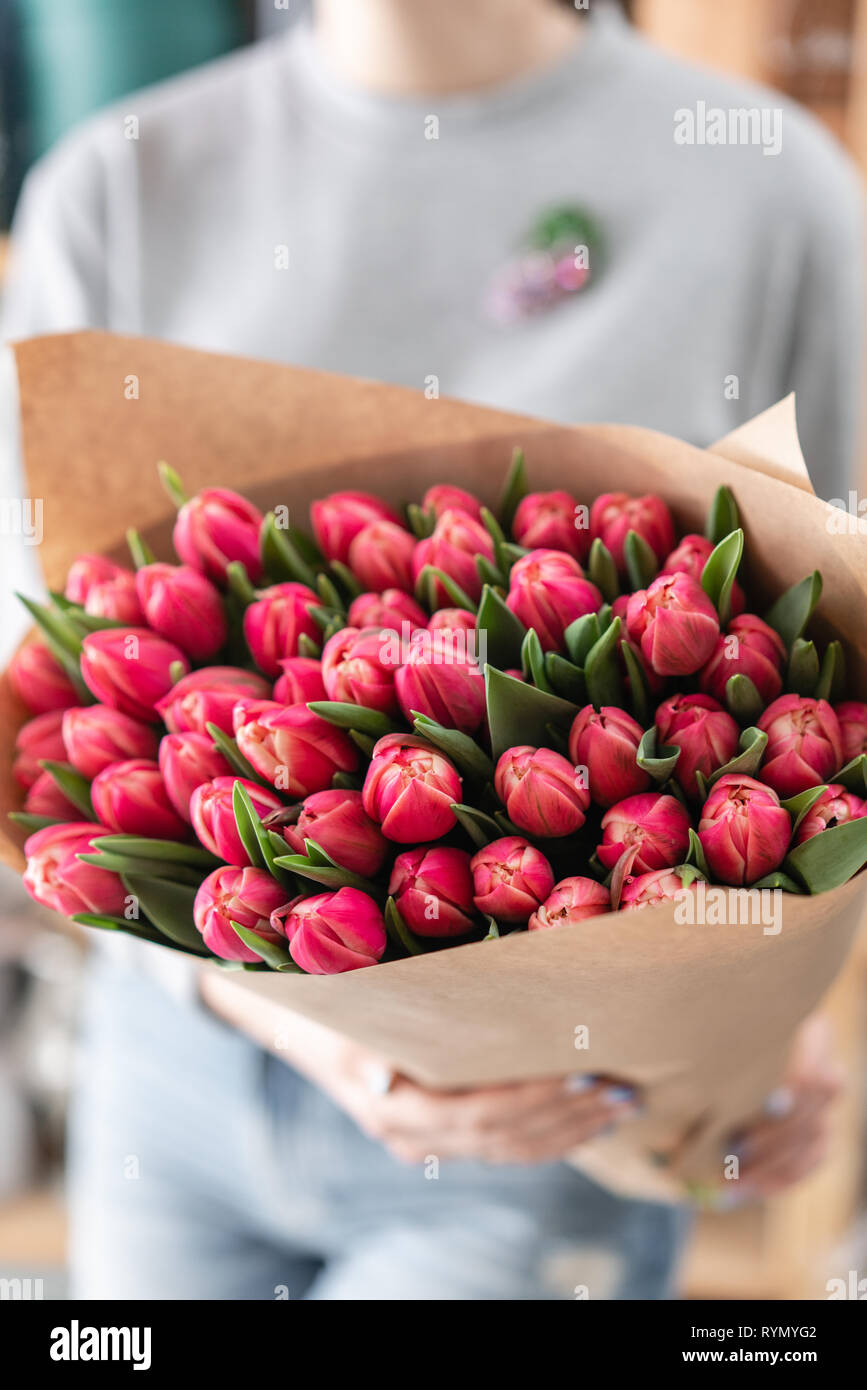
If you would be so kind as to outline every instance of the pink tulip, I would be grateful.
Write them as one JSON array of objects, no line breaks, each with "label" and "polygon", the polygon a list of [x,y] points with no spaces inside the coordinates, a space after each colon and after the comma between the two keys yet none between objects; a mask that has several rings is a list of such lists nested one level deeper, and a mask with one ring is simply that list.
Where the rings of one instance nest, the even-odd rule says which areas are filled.
[{"label": "pink tulip", "polygon": [[476,614],[465,609],[453,608],[443,608],[436,611],[430,618],[426,625],[428,631],[433,632],[445,631],[452,632],[474,632],[476,628]]},{"label": "pink tulip", "polygon": [[318,659],[299,657],[289,657],[280,662],[282,673],[274,685],[273,698],[278,704],[289,705],[327,699],[322,675],[321,664]]},{"label": "pink tulip", "polygon": [[719,636],[709,658],[700,675],[701,689],[724,704],[726,696],[726,683],[730,677],[739,674],[746,676],[753,682],[764,704],[777,698],[782,688],[782,672],[787,660],[786,648],[778,634],[756,615],[744,613],[733,619],[724,635]]},{"label": "pink tulip", "polygon": [[565,551],[579,560],[586,559],[590,546],[589,530],[577,526],[578,509],[574,497],[564,491],[530,493],[519,502],[512,524],[512,531],[515,541],[528,550],[541,549]]},{"label": "pink tulip", "polygon": [[627,634],[639,647],[644,660],[659,676],[682,676],[698,671],[710,657],[719,636],[719,622],[715,607],[699,584],[687,574],[679,572],[671,575],[660,575],[644,590],[637,591],[630,597],[627,609]]},{"label": "pink tulip", "polygon": [[283,945],[282,931],[272,926],[271,917],[285,902],[285,891],[266,871],[251,867],[221,866],[206,877],[197,891],[193,908],[194,922],[208,948],[216,955],[223,959],[253,963],[261,958],[242,942],[232,927],[232,921],[254,933],[263,941]]},{"label": "pink tulip", "polygon": [[517,746],[506,751],[498,761],[495,773],[495,790],[509,818],[518,828],[535,837],[556,838],[574,834],[584,823],[591,796],[570,762],[552,749],[529,746]]},{"label": "pink tulip", "polygon": [[183,563],[204,574],[217,583],[223,583],[228,564],[236,561],[243,564],[251,581],[256,583],[262,575],[260,547],[260,534],[263,517],[260,511],[244,497],[228,488],[205,488],[180,508],[173,532],[173,541],[176,552]]},{"label": "pink tulip", "polygon": [[124,912],[126,893],[120,878],[114,873],[84,863],[76,857],[80,854],[95,853],[94,840],[110,833],[105,827],[91,822],[75,822],[45,828],[28,837],[24,847],[27,863],[23,879],[24,888],[35,901],[68,917],[84,912],[119,916]]},{"label": "pink tulip", "polygon": [[146,619],[137,593],[135,573],[122,570],[112,578],[90,586],[84,606],[87,614],[132,626],[145,627]]},{"label": "pink tulip", "polygon": [[769,736],[761,771],[761,779],[785,799],[830,779],[844,765],[842,737],[837,717],[828,702],[788,693],[774,701],[762,714],[757,726]]},{"label": "pink tulip", "polygon": [[358,705],[389,715],[397,712],[397,697],[395,691],[395,669],[389,660],[381,629],[376,628],[360,629],[346,627],[333,635],[326,643],[322,653],[322,676],[328,700]]},{"label": "pink tulip", "polygon": [[159,746],[159,737],[154,729],[117,709],[105,705],[97,704],[66,710],[62,718],[62,737],[65,751],[60,758],[68,761],[81,775],[91,780],[112,764],[133,759],[154,760]]},{"label": "pink tulip", "polygon": [[710,872],[720,882],[739,886],[753,883],[779,867],[786,855],[792,834],[792,822],[774,790],[753,778],[739,774],[725,774],[714,784],[702,809],[698,834]]},{"label": "pink tulip", "polygon": [[95,585],[103,584],[125,572],[123,567],[103,556],[95,554],[84,554],[77,557],[68,571],[64,592],[65,597],[72,603],[84,606],[91,588]]},{"label": "pink tulip", "polygon": [[81,810],[66,797],[51,775],[44,770],[35,780],[26,795],[23,810],[29,814],[49,817],[54,820],[68,822],[80,820]]},{"label": "pink tulip", "polygon": [[601,593],[584,575],[580,564],[571,556],[559,550],[533,550],[515,563],[511,571],[507,605],[527,628],[535,628],[544,651],[562,649],[564,630],[578,617],[598,611],[603,602]]},{"label": "pink tulip", "polygon": [[384,835],[390,840],[406,844],[438,839],[454,827],[456,819],[450,805],[461,800],[461,779],[450,761],[421,739],[411,735],[391,734],[378,741],[373,750],[363,788],[363,806],[367,814],[381,826]]},{"label": "pink tulip", "polygon": [[802,819],[795,836],[795,845],[799,845],[827,829],[867,816],[867,801],[847,790],[842,784],[833,783],[828,785]]},{"label": "pink tulip", "polygon": [[687,797],[698,798],[700,794],[696,772],[707,778],[734,757],[738,749],[740,730],[734,719],[710,696],[699,694],[673,695],[660,704],[656,712],[655,721],[659,746],[678,746],[681,750],[674,775]]},{"label": "pink tulip", "polygon": [[185,672],[189,671],[189,661],[180,648],[144,628],[112,628],[91,633],[82,641],[81,674],[89,690],[102,703],[145,722],[153,721],[173,683],[172,667],[179,665]]},{"label": "pink tulip", "polygon": [[405,664],[398,670],[395,679],[395,690],[402,714],[411,724],[414,712],[426,715],[444,727],[457,729],[468,734],[474,734],[484,720],[486,709],[485,679],[477,663],[453,648],[444,631],[440,630],[431,641],[420,645],[411,644]]},{"label": "pink tulip", "polygon": [[[702,535],[691,533],[684,536],[679,545],[667,557],[659,569],[661,573],[669,574],[679,572],[687,573],[699,583],[707,560],[715,547],[711,541]],[[742,614],[747,603],[742,589],[736,580],[732,586],[730,604],[732,615]]]},{"label": "pink tulip", "polygon": [[[475,602],[481,597],[482,583],[476,565],[475,557],[480,554],[493,563],[494,553],[492,540],[484,525],[462,510],[448,509],[441,514],[431,536],[417,543],[412,560],[412,578],[415,583],[426,566],[432,566],[441,570],[450,578]],[[452,602],[440,582],[435,585],[436,602],[441,606]]]},{"label": "pink tulip", "polygon": [[212,723],[228,734],[233,733],[233,709],[241,699],[264,700],[270,695],[270,686],[262,676],[236,667],[213,666],[200,668],[179,680],[157,704],[157,712],[170,732],[207,732],[207,724]]},{"label": "pink tulip", "polygon": [[243,696],[235,702],[232,711],[232,731],[234,735],[242,725],[257,719],[265,713],[284,708],[278,701],[271,699],[258,699],[247,696]]},{"label": "pink tulip", "polygon": [[844,765],[863,753],[867,753],[867,704],[857,701],[845,701],[834,707],[840,728],[842,745],[842,759]]},{"label": "pink tulip", "polygon": [[166,734],[159,743],[159,767],[170,803],[185,822],[191,823],[190,800],[196,788],[218,778],[230,777],[231,767],[214,745],[209,734],[189,731]]},{"label": "pink tulip", "polygon": [[695,880],[686,886],[677,872],[671,868],[665,867],[651,872],[626,876],[620,899],[620,910],[641,910],[664,902],[681,900],[686,893],[695,893],[696,887]]},{"label": "pink tulip", "polygon": [[94,809],[100,821],[118,833],[167,840],[185,840],[188,836],[188,828],[171,803],[157,763],[143,759],[132,759],[110,765],[97,775],[90,788]]},{"label": "pink tulip", "polygon": [[619,571],[625,568],[623,548],[628,531],[633,530],[645,540],[660,562],[674,548],[675,538],[673,522],[668,507],[662,499],[652,493],[636,499],[621,491],[600,495],[592,505],[590,516],[590,541],[600,538],[610,552]]},{"label": "pink tulip", "polygon": [[316,594],[304,585],[288,581],[263,590],[257,600],[249,605],[244,614],[243,625],[244,636],[255,663],[267,676],[276,677],[281,673],[281,663],[284,659],[297,656],[302,635],[318,643],[321,635],[318,625],[308,610],[312,606],[321,606]]},{"label": "pink tulip", "polygon": [[475,907],[482,913],[505,923],[517,922],[525,923],[549,896],[554,886],[554,875],[546,858],[525,840],[514,835],[496,840],[475,854],[471,861]]},{"label": "pink tulip", "polygon": [[380,499],[367,493],[356,491],[342,491],[313,502],[310,509],[313,527],[316,540],[326,559],[348,563],[351,543],[360,532],[371,523],[382,520],[400,524],[396,513]]},{"label": "pink tulip", "polygon": [[605,808],[650,787],[651,777],[637,765],[636,756],[643,732],[640,726],[629,714],[615,706],[602,706],[598,712],[591,703],[580,710],[572,725],[569,738],[569,755],[574,767],[587,769],[586,781],[591,799]]},{"label": "pink tulip", "polygon": [[14,694],[31,713],[38,714],[80,705],[81,701],[79,694],[59,662],[43,643],[36,641],[29,641],[15,652],[7,668],[7,675]]},{"label": "pink tulip", "polygon": [[558,883],[551,894],[529,919],[527,930],[531,931],[572,924],[612,911],[609,890],[592,878],[577,876],[564,879]]},{"label": "pink tulip", "polygon": [[362,593],[352,601],[348,613],[348,625],[359,629],[370,627],[401,632],[403,623],[408,623],[411,629],[425,627],[428,621],[426,613],[411,595],[395,588],[390,588],[381,593],[371,592]]},{"label": "pink tulip", "polygon": [[280,827],[288,844],[295,853],[305,854],[305,840],[311,839],[342,867],[365,878],[375,878],[384,862],[389,846],[379,827],[364,811],[361,791],[330,788],[305,797],[298,820],[293,824]]},{"label": "pink tulip", "polygon": [[690,817],[684,806],[673,796],[656,792],[648,792],[629,797],[609,809],[601,819],[603,839],[597,850],[598,859],[607,869],[613,869],[626,851],[636,851],[628,867],[639,874],[677,864],[685,858],[689,845]]},{"label": "pink tulip", "polygon": [[358,751],[348,735],[315,714],[304,705],[294,705],[267,712],[238,728],[236,735],[239,748],[259,775],[292,797],[301,798],[329,787],[336,772],[353,772],[358,765]]},{"label": "pink tulip", "polygon": [[412,559],[415,549],[414,537],[396,522],[385,519],[368,524],[352,541],[349,552],[349,566],[365,589],[381,593],[393,589],[409,591],[413,588]]},{"label": "pink tulip", "polygon": [[463,512],[477,521],[481,521],[481,504],[472,494],[456,486],[447,484],[439,484],[428,488],[423,497],[421,506],[423,511],[433,511],[437,521],[448,510]]},{"label": "pink tulip", "polygon": [[473,881],[469,854],[460,849],[435,845],[431,847],[420,846],[398,855],[393,866],[388,890],[407,926],[418,936],[441,938],[465,935],[474,928]]},{"label": "pink tulip", "polygon": [[136,589],[146,622],[157,633],[175,643],[196,660],[210,658],[224,645],[227,635],[227,623],[220,594],[213,584],[201,573],[189,566],[154,563],[142,567],[135,577]]},{"label": "pink tulip", "polygon": [[358,889],[345,886],[336,892],[326,892],[306,898],[300,897],[272,915],[272,924],[282,926],[293,961],[308,974],[329,975],[374,965],[384,954],[387,939],[382,914],[373,899]]},{"label": "pink tulip", "polygon": [[67,757],[62,735],[62,723],[65,711],[57,709],[49,711],[30,720],[20,728],[15,740],[16,756],[13,765],[13,774],[22,787],[29,789],[43,773],[39,763],[43,760],[65,762]]},{"label": "pink tulip", "polygon": [[281,799],[274,793],[251,781],[230,774],[217,777],[196,787],[191,796],[189,807],[190,819],[200,843],[213,854],[228,864],[243,866],[251,862],[238,831],[233,804],[234,787],[238,781],[248,793],[257,815],[262,819],[283,807]]}]

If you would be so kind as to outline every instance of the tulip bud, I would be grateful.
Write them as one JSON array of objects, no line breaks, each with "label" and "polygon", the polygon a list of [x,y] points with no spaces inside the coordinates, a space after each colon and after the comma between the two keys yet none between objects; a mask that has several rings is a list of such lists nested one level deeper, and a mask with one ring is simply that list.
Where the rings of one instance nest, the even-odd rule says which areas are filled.
[{"label": "tulip bud", "polygon": [[529,919],[528,930],[532,931],[576,923],[611,911],[610,890],[592,878],[577,876],[564,879],[558,883],[551,894]]},{"label": "tulip bud", "polygon": [[48,817],[57,821],[71,822],[80,820],[81,810],[67,798],[54,779],[47,771],[42,771],[36,778],[26,795],[23,809],[28,814]]},{"label": "tulip bud", "polygon": [[627,633],[632,640],[639,644],[643,659],[658,675],[671,676],[687,675],[699,670],[708,659],[719,637],[719,620],[714,605],[699,584],[684,572],[660,575],[645,589],[632,594],[627,609]]},{"label": "tulip bud", "polygon": [[840,728],[843,752],[842,757],[844,765],[863,753],[867,753],[867,704],[857,701],[846,701],[836,705],[835,710]]},{"label": "tulip bud", "polygon": [[[475,557],[480,554],[493,563],[494,556],[493,542],[486,528],[465,511],[448,509],[441,514],[431,536],[418,542],[412,558],[412,578],[415,583],[426,566],[438,568],[450,578],[475,602],[481,597],[482,582],[477,569]],[[435,585],[436,603],[448,604],[451,600],[440,582]]]},{"label": "tulip bud", "polygon": [[136,589],[146,622],[157,633],[175,643],[196,660],[210,658],[224,645],[227,635],[227,625],[220,593],[203,574],[187,565],[175,566],[154,562],[141,568],[135,577]]},{"label": "tulip bud", "polygon": [[413,587],[412,562],[416,546],[413,536],[395,521],[379,520],[366,525],[352,541],[349,551],[349,566],[365,589],[380,593],[395,588],[409,592]]},{"label": "tulip bud", "polygon": [[178,662],[186,673],[189,669],[187,657],[177,646],[143,628],[114,628],[100,630],[88,635],[82,643],[81,674],[89,690],[102,703],[145,722],[152,721],[173,685],[172,667]]},{"label": "tulip bud", "polygon": [[83,776],[91,780],[112,764],[133,759],[154,760],[157,755],[159,737],[155,730],[119,710],[103,705],[98,704],[66,710],[62,718],[62,734],[64,749],[60,759],[67,761]]},{"label": "tulip bud", "polygon": [[361,791],[332,789],[315,793],[305,798],[297,822],[280,827],[287,842],[296,854],[305,854],[305,841],[312,840],[342,867],[365,878],[373,878],[379,872],[388,851],[388,844],[379,827],[364,811]]},{"label": "tulip bud", "polygon": [[229,777],[232,771],[227,761],[214,745],[210,735],[198,732],[166,733],[159,745],[159,767],[169,800],[177,813],[187,822],[191,823],[190,800],[196,788],[215,779]]},{"label": "tulip bud", "polygon": [[842,736],[836,715],[827,701],[787,693],[774,701],[764,712],[758,722],[758,728],[767,733],[768,741],[761,769],[761,779],[785,799],[831,779],[843,764]]},{"label": "tulip bud", "polygon": [[797,830],[794,843],[799,845],[827,829],[867,816],[867,801],[847,790],[842,784],[832,783],[823,791],[804,816]]},{"label": "tulip bud", "polygon": [[655,718],[659,746],[674,745],[681,749],[674,776],[686,795],[693,798],[700,796],[696,772],[707,778],[734,757],[738,748],[740,733],[738,725],[716,700],[707,695],[688,694],[669,697],[658,706]]},{"label": "tulip bud", "polygon": [[271,924],[272,914],[285,904],[285,891],[265,870],[249,867],[221,866],[206,877],[197,891],[193,908],[194,922],[208,948],[216,955],[223,959],[252,963],[260,961],[260,957],[242,942],[232,927],[232,921],[254,933],[265,942],[283,945],[282,932]]},{"label": "tulip bud", "polygon": [[207,723],[214,724],[229,735],[233,733],[233,710],[241,699],[266,700],[270,693],[270,686],[260,675],[235,667],[212,666],[200,668],[179,680],[157,704],[157,712],[170,732],[176,733],[192,731],[207,733]]},{"label": "tulip bud", "polygon": [[381,593],[371,592],[362,593],[353,600],[348,612],[347,625],[360,629],[369,627],[400,631],[404,622],[408,623],[411,629],[426,626],[428,621],[427,615],[411,595],[395,588],[390,588]]},{"label": "tulip bud", "polygon": [[137,592],[135,573],[121,570],[112,578],[100,583],[95,583],[90,586],[85,603],[85,612],[89,615],[136,627],[145,627],[146,621]]},{"label": "tulip bud", "polygon": [[95,853],[94,841],[109,833],[106,827],[89,822],[74,822],[45,828],[28,837],[24,847],[27,863],[23,879],[24,888],[36,902],[69,917],[81,913],[122,915],[127,895],[120,879],[116,874],[82,862],[77,855]]},{"label": "tulip bud", "polygon": [[590,540],[601,539],[621,572],[625,569],[624,542],[629,531],[633,530],[646,541],[660,562],[674,548],[675,538],[673,522],[668,508],[660,497],[650,494],[637,498],[621,492],[600,495],[592,505],[590,516]]},{"label": "tulip bud", "polygon": [[57,709],[49,711],[30,720],[19,729],[15,742],[16,756],[13,765],[13,774],[21,786],[29,790],[42,774],[41,761],[45,760],[63,762],[67,757],[61,729],[65,711]]},{"label": "tulip bud", "polygon": [[350,703],[391,715],[397,711],[397,698],[395,692],[395,667],[388,662],[381,630],[376,628],[360,630],[348,626],[334,634],[325,645],[322,654],[322,676],[328,700]]},{"label": "tulip bud", "polygon": [[292,959],[306,973],[324,975],[340,973],[376,964],[385,951],[386,935],[382,915],[376,903],[366,894],[355,888],[344,887],[336,892],[326,892],[306,898],[297,898],[285,908],[273,913],[272,924],[283,926]]},{"label": "tulip bud", "polygon": [[685,858],[689,845],[690,817],[684,806],[673,796],[656,792],[648,792],[629,797],[610,808],[602,818],[603,841],[597,848],[598,859],[606,868],[613,869],[625,851],[636,850],[629,868],[639,874],[677,864]]},{"label": "tulip bud", "polygon": [[266,712],[238,728],[236,736],[239,749],[260,776],[292,797],[300,798],[329,787],[336,772],[353,772],[358,764],[358,752],[348,735],[308,709],[306,705],[294,705]]},{"label": "tulip bud", "polygon": [[590,796],[572,765],[563,756],[548,748],[517,746],[506,751],[498,761],[495,773],[495,790],[509,818],[518,828],[535,837],[555,838],[574,834],[584,823]]},{"label": "tulip bud", "polygon": [[435,845],[431,847],[420,846],[398,855],[394,862],[388,890],[407,926],[418,936],[441,938],[465,935],[475,927],[473,897],[473,879],[470,867],[470,855],[463,850]]},{"label": "tulip bud", "polygon": [[[679,545],[667,557],[661,567],[660,572],[666,574],[681,572],[688,574],[699,583],[708,559],[715,548],[712,542],[703,535],[691,533],[684,536]],[[742,589],[736,579],[732,585],[730,600],[730,610],[733,615],[742,614],[747,603]]]},{"label": "tulip bud", "polygon": [[14,693],[32,714],[39,714],[80,705],[81,700],[76,689],[58,661],[45,645],[37,641],[29,641],[15,652],[7,669],[8,679]]},{"label": "tulip bud", "polygon": [[780,866],[787,852],[792,833],[792,822],[774,790],[753,778],[739,774],[725,774],[714,784],[702,809],[698,833],[708,867],[714,879],[724,883],[740,886],[753,883]]},{"label": "tulip bud", "polygon": [[546,858],[521,837],[504,837],[489,844],[474,855],[470,865],[473,877],[475,907],[481,912],[505,923],[525,923],[549,896],[554,886],[554,875]]},{"label": "tulip bud", "polygon": [[84,606],[91,588],[95,585],[104,584],[124,572],[123,567],[101,555],[91,554],[84,554],[77,557],[68,571],[64,592],[65,597],[72,603]]},{"label": "tulip bud", "polygon": [[457,511],[465,513],[477,521],[481,521],[481,504],[472,494],[456,486],[447,484],[439,484],[428,488],[424,495],[421,506],[423,511],[432,511],[438,521],[446,511]]},{"label": "tulip bud", "polygon": [[228,774],[200,784],[192,793],[189,805],[190,820],[201,844],[213,854],[228,864],[243,866],[251,862],[238,831],[233,800],[235,783],[239,782],[248,793],[254,809],[261,820],[284,805],[277,795],[256,783]]},{"label": "tulip bud", "polygon": [[654,906],[665,901],[680,901],[686,893],[695,893],[697,887],[694,880],[686,886],[677,871],[666,866],[651,872],[634,875],[630,875],[625,878],[620,900],[620,910],[639,910]]},{"label": "tulip bud", "polygon": [[476,614],[465,609],[453,608],[443,608],[437,610],[430,618],[426,625],[429,632],[476,632]]},{"label": "tulip bud", "polygon": [[411,644],[404,665],[396,672],[395,689],[400,708],[408,722],[412,722],[414,712],[426,715],[444,727],[457,729],[467,734],[475,734],[486,714],[486,692],[484,676],[476,662],[453,647],[441,629],[431,641],[423,644]]},{"label": "tulip bud", "polygon": [[395,512],[380,499],[367,493],[355,491],[345,491],[332,494],[324,499],[313,502],[310,509],[315,537],[320,549],[327,560],[348,563],[351,543],[360,532],[371,523],[382,519],[399,525],[399,519]]},{"label": "tulip bud", "polygon": [[167,840],[183,840],[188,838],[188,828],[171,804],[157,763],[143,759],[132,759],[110,765],[97,775],[90,788],[94,809],[101,822],[117,833]]},{"label": "tulip bud", "polygon": [[283,706],[327,699],[322,675],[321,664],[318,659],[299,657],[289,657],[280,662],[282,673],[274,685],[273,700]]},{"label": "tulip bud", "polygon": [[591,703],[580,710],[572,725],[569,738],[569,755],[574,766],[587,769],[586,779],[589,793],[596,804],[607,807],[645,790],[651,783],[650,775],[639,767],[636,758],[643,732],[640,726],[629,714],[615,706],[602,706],[598,712]]},{"label": "tulip bud", "polygon": [[598,611],[603,602],[601,593],[584,575],[580,565],[571,555],[555,550],[533,550],[516,562],[511,571],[507,605],[527,628],[534,628],[545,651],[562,649],[565,629],[578,617]]},{"label": "tulip bud", "polygon": [[243,564],[251,581],[255,584],[261,576],[260,534],[263,517],[259,509],[238,493],[224,488],[205,488],[179,509],[173,533],[174,548],[182,562],[219,583],[224,583],[227,566],[234,561]]},{"label": "tulip bud", "polygon": [[461,780],[452,763],[423,740],[412,735],[392,734],[380,739],[374,747],[363,788],[363,804],[365,812],[380,825],[385,836],[398,843],[411,844],[438,839],[452,829],[457,821],[450,805],[461,801]]},{"label": "tulip bud", "polygon": [[718,638],[710,656],[700,675],[701,689],[721,702],[725,702],[727,681],[732,676],[739,674],[748,677],[754,684],[763,702],[768,703],[777,698],[782,688],[781,674],[787,659],[786,648],[778,634],[757,616],[744,613],[733,619],[725,635]]},{"label": "tulip bud", "polygon": [[256,699],[248,696],[244,696],[237,700],[232,709],[232,729],[233,735],[243,725],[267,712],[285,707],[275,700],[269,699]]},{"label": "tulip bud", "polygon": [[261,671],[274,678],[280,674],[282,660],[298,655],[299,642],[302,635],[318,642],[321,634],[318,625],[307,609],[321,606],[316,594],[306,586],[295,582],[288,582],[275,585],[262,591],[259,598],[247,607],[243,621],[244,636],[254,661]]},{"label": "tulip bud", "polygon": [[519,502],[512,524],[512,531],[515,541],[528,550],[541,549],[564,551],[579,560],[586,559],[590,546],[589,529],[577,527],[578,508],[575,499],[566,491],[530,493]]}]

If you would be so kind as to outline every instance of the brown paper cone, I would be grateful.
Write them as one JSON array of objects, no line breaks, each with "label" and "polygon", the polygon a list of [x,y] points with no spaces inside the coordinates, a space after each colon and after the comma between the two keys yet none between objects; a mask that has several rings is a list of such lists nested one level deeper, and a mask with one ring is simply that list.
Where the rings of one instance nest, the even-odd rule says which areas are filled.
[{"label": "brown paper cone", "polygon": [[[44,568],[50,584],[59,584],[72,557],[82,549],[118,551],[129,523],[166,555],[170,518],[153,466],[163,457],[179,471],[191,491],[205,484],[236,486],[263,506],[287,505],[301,525],[311,499],[337,487],[361,486],[400,503],[435,482],[455,481],[494,503],[514,444],[525,446],[533,486],[567,488],[583,501],[611,488],[664,495],[682,529],[700,530],[714,491],[724,481],[735,493],[745,530],[744,584],[762,604],[818,566],[826,584],[814,627],[820,640],[836,634],[846,643],[852,693],[867,691],[867,547],[862,536],[833,534],[825,525],[832,509],[811,495],[797,441],[792,401],[782,403],[707,452],[642,429],[613,426],[562,427],[386,386],[98,333],[35,340],[18,345],[23,439],[30,491],[45,502]],[[720,1178],[723,1136],[752,1113],[777,1078],[794,1029],[820,999],[844,960],[861,916],[867,879],[863,875],[831,893],[804,899],[784,895],[783,931],[768,936],[761,925],[694,926],[677,923],[674,906],[598,918],[570,930],[517,934],[329,978],[245,975],[237,987],[282,1000],[288,1008],[346,1033],[429,1085],[451,1087],[576,1071],[615,1075],[644,1088],[648,1113],[614,1138],[583,1147],[577,1161],[597,1179],[628,1193],[669,1199],[683,1194],[683,1181]],[[0,811],[21,802],[9,772],[14,731],[22,718],[4,683],[0,690],[3,727]],[[4,829],[3,857],[15,861],[21,837]]]}]

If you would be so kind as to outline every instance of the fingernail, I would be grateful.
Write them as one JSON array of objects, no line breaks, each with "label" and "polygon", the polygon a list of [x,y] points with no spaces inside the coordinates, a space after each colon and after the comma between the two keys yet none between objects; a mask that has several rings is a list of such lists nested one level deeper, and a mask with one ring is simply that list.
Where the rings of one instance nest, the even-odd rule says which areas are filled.
[{"label": "fingernail", "polygon": [[629,1103],[634,1103],[636,1098],[636,1093],[634,1087],[621,1085],[607,1087],[604,1093],[604,1098],[606,1102],[613,1105],[617,1105]]},{"label": "fingernail", "polygon": [[597,1081],[597,1077],[582,1073],[575,1073],[566,1077],[563,1084],[566,1091],[571,1094],[582,1094],[594,1086]]},{"label": "fingernail", "polygon": [[789,1114],[793,1107],[794,1097],[790,1087],[778,1087],[769,1094],[764,1101],[763,1110],[766,1115],[771,1118],[781,1118]]}]

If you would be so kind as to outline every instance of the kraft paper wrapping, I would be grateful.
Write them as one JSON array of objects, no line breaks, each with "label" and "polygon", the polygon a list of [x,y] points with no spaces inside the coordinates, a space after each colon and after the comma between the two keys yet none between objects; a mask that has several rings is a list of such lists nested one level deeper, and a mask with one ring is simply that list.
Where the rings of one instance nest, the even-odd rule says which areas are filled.
[{"label": "kraft paper wrapping", "polygon": [[[178,469],[190,491],[206,484],[236,486],[264,507],[288,504],[294,521],[303,525],[310,500],[338,487],[364,487],[399,504],[435,482],[454,481],[494,503],[514,444],[524,445],[534,488],[566,488],[587,503],[601,491],[660,492],[683,530],[700,530],[714,491],[724,481],[735,492],[746,536],[742,579],[758,608],[817,566],[826,581],[814,628],[820,641],[837,634],[846,644],[851,694],[867,694],[867,544],[862,536],[832,534],[824,525],[830,509],[813,495],[797,439],[791,397],[705,452],[652,431],[608,425],[568,428],[376,383],[188,350],[143,339],[88,333],[31,340],[17,345],[24,450],[30,495],[44,499],[44,539],[41,554],[47,582],[59,586],[72,557],[84,548],[123,556],[123,532],[132,522],[158,552],[167,548],[171,519],[154,468],[161,457]],[[867,874],[813,899],[783,896],[783,930],[767,935],[761,925],[679,925],[672,906],[600,917],[571,928],[474,943],[334,977],[238,974],[237,986],[345,1033],[428,1086],[455,1087],[578,1071],[617,1076],[642,1088],[647,1106],[641,1119],[581,1149],[574,1160],[597,1180],[625,1193],[671,1201],[684,1195],[684,1182],[720,1179],[725,1136],[752,1113],[778,1078],[796,1025],[816,1007],[846,958],[863,912]],[[14,733],[26,715],[0,680],[0,854],[20,867],[23,835],[4,818],[22,799],[10,772]]]}]

